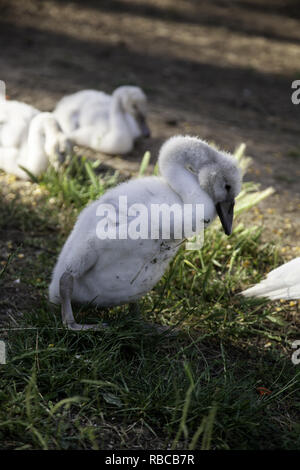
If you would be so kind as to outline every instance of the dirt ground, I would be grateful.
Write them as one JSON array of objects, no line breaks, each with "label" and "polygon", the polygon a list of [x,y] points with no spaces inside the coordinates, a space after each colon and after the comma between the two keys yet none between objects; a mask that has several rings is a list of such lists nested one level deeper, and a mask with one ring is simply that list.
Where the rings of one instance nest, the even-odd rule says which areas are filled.
[{"label": "dirt ground", "polygon": [[263,224],[269,237],[280,239],[290,258],[299,248],[300,224],[300,118],[300,107],[291,103],[291,81],[300,78],[300,12],[297,0],[275,0],[267,2],[263,0],[213,0],[206,2],[195,0],[51,0],[0,0],[0,78],[6,82],[9,99],[23,100],[43,110],[51,110],[62,96],[86,88],[95,88],[110,92],[120,84],[136,84],[143,88],[149,99],[149,123],[152,130],[152,138],[138,143],[133,153],[122,159],[97,156],[119,169],[134,172],[145,150],[150,150],[155,164],[158,148],[166,138],[177,133],[196,134],[232,152],[240,142],[246,142],[248,154],[253,157],[254,163],[247,178],[260,182],[263,188],[272,185],[277,193],[259,206],[259,210],[251,213],[249,221]]}]

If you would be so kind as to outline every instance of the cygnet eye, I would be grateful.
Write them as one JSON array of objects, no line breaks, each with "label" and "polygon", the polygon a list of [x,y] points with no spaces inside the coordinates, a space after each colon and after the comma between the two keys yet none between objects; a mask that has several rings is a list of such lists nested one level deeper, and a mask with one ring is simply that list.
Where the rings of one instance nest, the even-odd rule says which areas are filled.
[{"label": "cygnet eye", "polygon": [[192,166],[188,165],[186,167],[187,170],[194,174],[197,174],[196,170],[194,170],[194,168]]},{"label": "cygnet eye", "polygon": [[231,189],[231,185],[227,184],[226,183],[225,188],[227,191],[228,193]]}]

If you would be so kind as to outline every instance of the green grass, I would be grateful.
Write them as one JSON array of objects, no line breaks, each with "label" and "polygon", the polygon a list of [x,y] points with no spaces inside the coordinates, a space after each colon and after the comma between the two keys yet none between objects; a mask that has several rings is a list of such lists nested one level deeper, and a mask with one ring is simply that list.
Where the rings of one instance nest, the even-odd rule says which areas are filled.
[{"label": "green grass", "polygon": [[106,189],[116,184],[118,179],[118,173],[109,174],[105,174],[100,177],[95,171],[100,166],[98,161],[92,162],[83,157],[81,158],[73,158],[66,167],[57,173],[53,168],[49,167],[47,172],[40,177],[38,181],[42,187],[46,188],[51,196],[56,198],[60,204],[72,205],[78,209],[82,209],[88,203],[102,195]]},{"label": "green grass", "polygon": [[[282,261],[274,245],[262,243],[260,229],[243,226],[241,214],[235,222],[235,231],[229,238],[224,235],[216,223],[206,232],[205,243],[201,251],[179,251],[161,282],[140,302],[141,315],[130,312],[128,306],[105,309],[83,307],[75,309],[79,322],[85,317],[106,321],[110,327],[98,332],[71,332],[62,328],[59,311],[50,307],[47,301],[47,288],[57,255],[81,208],[118,181],[116,176],[96,175],[92,165],[85,161],[73,163],[71,168],[59,174],[49,170],[35,185],[44,189],[37,206],[24,201],[21,196],[9,201],[2,195],[1,213],[9,219],[5,228],[12,239],[9,262],[0,268],[0,288],[2,293],[19,278],[23,287],[21,292],[15,290],[14,309],[23,313],[16,323],[0,326],[0,338],[7,343],[7,364],[0,366],[0,449],[122,449],[300,449],[300,369],[291,362],[291,342],[299,337],[299,327],[292,313],[298,306],[245,299],[236,294],[259,279]],[[142,319],[168,325],[176,335],[159,334],[144,328]],[[248,184],[239,206],[247,208],[260,197],[257,193],[254,197]],[[26,230],[22,240],[12,238],[19,226]],[[266,387],[272,393],[260,396],[259,387]],[[146,158],[141,173],[145,170]]]}]

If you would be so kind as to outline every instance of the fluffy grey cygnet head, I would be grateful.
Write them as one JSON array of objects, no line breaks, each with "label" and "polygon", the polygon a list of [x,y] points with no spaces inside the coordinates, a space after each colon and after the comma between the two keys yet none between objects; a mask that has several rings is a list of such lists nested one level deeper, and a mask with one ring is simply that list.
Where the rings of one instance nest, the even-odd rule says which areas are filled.
[{"label": "fluffy grey cygnet head", "polygon": [[215,204],[220,202],[233,200],[239,193],[241,188],[241,173],[234,158],[229,155],[222,152],[211,152],[210,159],[198,172],[198,178],[200,187],[211,197]]},{"label": "fluffy grey cygnet head", "polygon": [[241,185],[241,172],[231,157],[223,153],[221,154],[216,163],[207,164],[199,171],[198,178],[200,186],[211,198],[215,204],[216,210],[221,222],[226,235],[230,235],[232,231],[232,227],[234,210],[235,198],[240,191]]},{"label": "fluffy grey cygnet head", "polygon": [[233,217],[233,211],[235,200],[241,189],[242,173],[235,158],[229,154],[215,149],[199,138],[188,136],[175,136],[167,141],[161,148],[159,162],[162,175],[166,170],[171,160],[176,166],[176,162],[190,172],[197,180],[200,187],[210,198],[214,204],[224,230],[227,235],[231,234]]}]

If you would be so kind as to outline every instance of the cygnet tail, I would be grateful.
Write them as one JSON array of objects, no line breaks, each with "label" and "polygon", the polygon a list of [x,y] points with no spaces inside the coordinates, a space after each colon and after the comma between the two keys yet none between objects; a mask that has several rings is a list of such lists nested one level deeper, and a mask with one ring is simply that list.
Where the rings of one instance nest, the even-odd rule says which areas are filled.
[{"label": "cygnet tail", "polygon": [[267,278],[258,284],[242,292],[241,294],[247,297],[265,297],[272,300],[281,299],[291,300],[300,298],[300,256],[286,263],[271,271],[267,276]]}]

